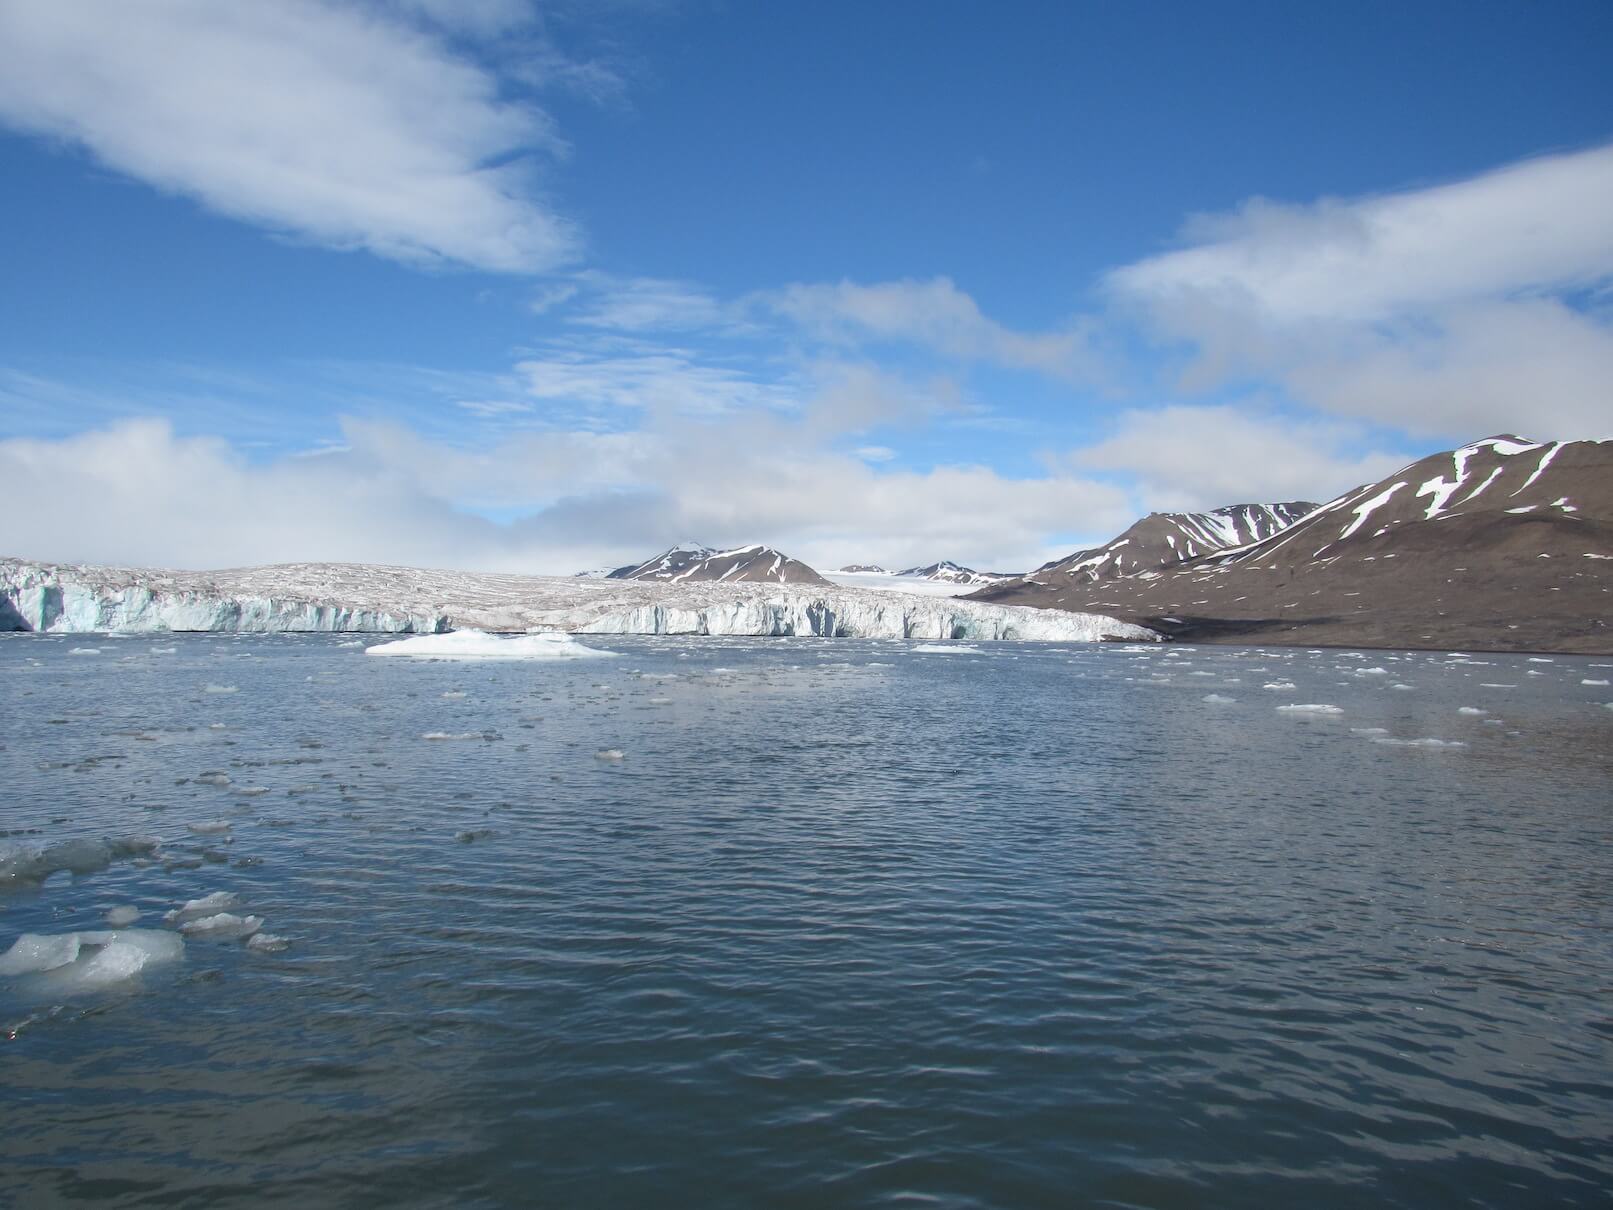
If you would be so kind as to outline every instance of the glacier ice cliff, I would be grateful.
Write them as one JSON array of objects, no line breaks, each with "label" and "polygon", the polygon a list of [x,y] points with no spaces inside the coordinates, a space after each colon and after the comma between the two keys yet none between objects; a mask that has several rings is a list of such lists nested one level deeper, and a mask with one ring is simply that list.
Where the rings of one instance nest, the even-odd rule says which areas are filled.
[{"label": "glacier ice cliff", "polygon": [[344,564],[293,564],[204,572],[46,564],[0,558],[0,629],[64,633],[193,631],[438,633],[463,628],[503,632],[548,631],[600,634],[659,634],[1056,641],[1153,640],[1154,632],[1104,616],[831,586],[730,583],[677,583],[528,576]]}]

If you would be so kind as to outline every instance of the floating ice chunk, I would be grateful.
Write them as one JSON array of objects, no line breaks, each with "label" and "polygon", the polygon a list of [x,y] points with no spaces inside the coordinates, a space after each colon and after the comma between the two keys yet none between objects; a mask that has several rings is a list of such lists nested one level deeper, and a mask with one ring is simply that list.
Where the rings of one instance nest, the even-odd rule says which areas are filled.
[{"label": "floating ice chunk", "polygon": [[224,820],[212,820],[187,824],[187,830],[194,834],[203,835],[214,835],[229,832],[232,828],[231,822]]},{"label": "floating ice chunk", "polygon": [[1236,702],[1235,698],[1214,693],[1203,696],[1203,701],[1210,704],[1232,704]]},{"label": "floating ice chunk", "polygon": [[13,977],[19,975],[47,971],[66,965],[76,960],[81,947],[79,933],[54,935],[21,934],[5,954],[0,955],[0,976]]},{"label": "floating ice chunk", "polygon": [[624,760],[625,754],[622,750],[613,748],[596,751],[595,755],[596,759],[607,762],[616,763]]},{"label": "floating ice chunk", "polygon": [[41,848],[25,847],[0,851],[0,888],[21,883],[39,883],[57,872],[65,871],[78,875],[92,873],[105,868],[118,858],[145,855],[155,851],[159,843],[155,837],[130,836],[122,838],[78,838],[47,844]]},{"label": "floating ice chunk", "polygon": [[1389,734],[1387,729],[1382,727],[1354,727],[1349,730],[1354,734],[1370,737],[1380,736]]},{"label": "floating ice chunk", "polygon": [[107,924],[114,928],[123,928],[133,923],[140,918],[141,912],[135,907],[128,905],[121,905],[112,908],[106,913],[105,918]]},{"label": "floating ice chunk", "polygon": [[1264,690],[1281,691],[1294,691],[1297,687],[1293,681],[1276,681],[1263,684]]},{"label": "floating ice chunk", "polygon": [[431,741],[448,741],[477,740],[485,738],[485,734],[481,732],[466,732],[452,733],[440,731],[422,733],[421,739]]},{"label": "floating ice chunk", "polygon": [[917,653],[936,654],[978,654],[981,649],[977,646],[966,644],[949,644],[923,643],[915,646],[910,650]]},{"label": "floating ice chunk", "polygon": [[1276,707],[1277,711],[1296,714],[1317,715],[1338,715],[1343,713],[1342,708],[1336,705],[1317,703],[1307,703],[1305,704],[1287,704]]},{"label": "floating ice chunk", "polygon": [[290,940],[285,937],[261,932],[257,932],[248,937],[245,948],[254,952],[275,953],[283,952],[290,946]]},{"label": "floating ice chunk", "polygon": [[1447,741],[1432,737],[1413,739],[1403,739],[1390,736],[1373,737],[1373,742],[1394,746],[1431,750],[1467,747],[1464,741]]},{"label": "floating ice chunk", "polygon": [[446,691],[441,694],[441,698],[453,700],[463,699],[467,696],[465,692],[456,690],[452,691]]},{"label": "floating ice chunk", "polygon": [[223,685],[212,683],[207,683],[204,688],[204,692],[210,694],[233,694],[239,692],[238,686],[230,685]]},{"label": "floating ice chunk", "polygon": [[153,654],[159,654],[168,655],[177,653],[177,648],[173,647],[165,648],[151,648],[150,651]]},{"label": "floating ice chunk", "polygon": [[226,912],[190,920],[180,925],[181,932],[190,937],[217,940],[231,940],[247,938],[259,931],[263,923],[263,918],[253,915],[242,917]]},{"label": "floating ice chunk", "polygon": [[216,771],[210,771],[196,776],[193,780],[198,783],[219,786],[224,786],[231,784],[231,779],[227,774]]},{"label": "floating ice chunk", "polygon": [[18,979],[26,989],[55,996],[98,990],[120,984],[149,967],[182,959],[185,944],[179,936],[161,931],[132,929],[119,932],[83,932],[52,936],[23,935],[7,954],[0,957],[0,973]]},{"label": "floating ice chunk", "polygon": [[1480,716],[1487,713],[1484,709],[1468,706],[1463,706],[1458,708],[1458,713],[1463,715],[1476,716]]},{"label": "floating ice chunk", "polygon": [[1404,683],[1395,683],[1390,687],[1394,690],[1405,691],[1410,691],[1414,689],[1412,685]]},{"label": "floating ice chunk", "polygon": [[1357,670],[1355,675],[1364,676],[1372,676],[1387,675],[1387,670],[1380,666],[1374,666]]},{"label": "floating ice chunk", "polygon": [[399,656],[442,659],[556,660],[595,658],[613,658],[616,653],[587,646],[565,633],[541,633],[516,636],[502,636],[474,630],[463,630],[441,634],[425,635],[373,645],[366,650],[367,656]]},{"label": "floating ice chunk", "polygon": [[164,918],[167,923],[177,925],[216,914],[236,906],[239,901],[237,896],[234,892],[219,891],[200,898],[188,901],[179,908],[166,913]]},{"label": "floating ice chunk", "polygon": [[69,654],[74,655],[97,655],[101,654],[100,649],[88,647],[75,647],[70,649]]},{"label": "floating ice chunk", "polygon": [[1587,686],[1604,687],[1609,685],[1609,679],[1604,679],[1582,678],[1581,684]]}]

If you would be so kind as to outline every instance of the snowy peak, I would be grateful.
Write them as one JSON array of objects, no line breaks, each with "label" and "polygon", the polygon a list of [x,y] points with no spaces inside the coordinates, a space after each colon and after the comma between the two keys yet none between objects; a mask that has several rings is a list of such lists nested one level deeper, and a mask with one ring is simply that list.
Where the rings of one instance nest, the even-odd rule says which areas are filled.
[{"label": "snowy peak", "polygon": [[1002,573],[981,572],[946,560],[924,566],[905,569],[894,574],[900,576],[954,584],[982,585],[996,583],[1012,577]]},{"label": "snowy peak", "polygon": [[1318,507],[1310,502],[1285,502],[1272,504],[1240,504],[1199,513],[1171,512],[1150,514],[1104,546],[1078,552],[1037,570],[1036,577],[1061,576],[1084,582],[1094,582],[1147,571],[1258,542],[1284,530]]},{"label": "snowy peak", "polygon": [[[1462,544],[1500,542],[1504,534],[1525,525],[1539,531],[1541,522],[1606,523],[1613,518],[1613,442],[1579,441],[1536,443],[1505,433],[1418,460],[1380,481],[1357,488],[1321,506],[1283,534],[1225,554],[1231,559],[1279,559],[1297,561],[1363,556],[1384,543],[1416,549],[1450,549],[1463,532]],[[1540,556],[1555,554],[1542,531]]]},{"label": "snowy peak", "polygon": [[687,543],[680,544],[641,564],[618,568],[608,574],[610,579],[653,580],[672,582],[764,582],[821,585],[827,583],[812,568],[774,549],[760,544],[722,550]]},{"label": "snowy peak", "polygon": [[839,574],[863,574],[886,575],[896,574],[890,572],[884,567],[877,565],[852,564],[836,569]]}]

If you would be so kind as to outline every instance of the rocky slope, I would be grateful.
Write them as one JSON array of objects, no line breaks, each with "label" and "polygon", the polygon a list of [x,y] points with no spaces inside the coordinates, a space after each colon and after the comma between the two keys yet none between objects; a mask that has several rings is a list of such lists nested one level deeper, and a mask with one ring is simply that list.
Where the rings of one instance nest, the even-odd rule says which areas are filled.
[{"label": "rocky slope", "polygon": [[1310,502],[1287,502],[1275,504],[1242,504],[1199,513],[1166,512],[1150,514],[1104,546],[1083,550],[1044,566],[1032,574],[1044,584],[1062,576],[1076,582],[1096,582],[1177,563],[1227,549],[1244,546],[1277,533],[1318,507]]},{"label": "rocky slope", "polygon": [[1084,614],[827,586],[766,584],[757,582],[668,582],[483,574],[344,564],[296,564],[207,572],[55,565],[0,558],[0,629],[53,632],[120,631],[370,631],[430,633],[469,628],[502,631],[548,630],[624,634],[700,634],[1049,641],[1154,640],[1158,635],[1140,627]]},{"label": "rocky slope", "polygon": [[613,570],[607,578],[633,580],[653,580],[671,582],[758,582],[823,585],[827,583],[814,569],[770,547],[755,545],[727,550],[720,550],[694,545],[678,545],[643,563]]},{"label": "rocky slope", "polygon": [[1537,442],[1503,435],[1430,456],[1314,509],[1275,533],[1191,559],[1092,577],[1077,557],[970,595],[973,600],[1101,611],[1197,641],[1461,648],[1613,653],[1613,441]]}]

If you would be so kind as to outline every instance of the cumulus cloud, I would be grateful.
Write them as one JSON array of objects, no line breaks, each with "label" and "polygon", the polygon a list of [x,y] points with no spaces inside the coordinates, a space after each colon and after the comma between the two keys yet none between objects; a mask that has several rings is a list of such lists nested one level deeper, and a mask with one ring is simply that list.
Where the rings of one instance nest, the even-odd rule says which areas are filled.
[{"label": "cumulus cloud", "polygon": [[1190,223],[1185,247],[1115,270],[1106,284],[1123,309],[1142,313],[1163,337],[1188,344],[1195,357],[1183,382],[1197,388],[1248,374],[1281,383],[1299,400],[1339,414],[1379,419],[1415,431],[1469,437],[1501,428],[1531,429],[1545,436],[1587,436],[1604,430],[1613,371],[1613,318],[1606,291],[1613,278],[1613,226],[1605,219],[1613,187],[1612,146],[1524,161],[1468,180],[1374,197],[1291,206],[1256,200],[1233,214]]},{"label": "cumulus cloud", "polygon": [[522,17],[517,6],[485,0],[464,8],[423,0],[388,6],[341,5],[324,0],[82,0],[59,4],[0,0],[0,123],[84,148],[106,165],[161,189],[190,197],[220,213],[334,248],[361,249],[406,262],[455,262],[492,271],[529,272],[551,268],[573,256],[578,241],[572,225],[535,198],[532,153],[559,154],[565,147],[544,112],[503,98],[500,79],[406,19],[413,12],[434,14],[462,30],[495,31]]},{"label": "cumulus cloud", "polygon": [[1284,419],[1254,414],[1229,406],[1173,406],[1125,411],[1117,417],[1111,436],[1070,455],[1070,463],[1082,469],[1121,472],[1135,479],[1138,496],[1146,509],[1164,511],[1200,511],[1235,504],[1309,500],[1320,504],[1354,486],[1377,480],[1412,459],[1403,451],[1354,452],[1361,439],[1353,427],[1333,422]]},{"label": "cumulus cloud", "polygon": [[[683,418],[635,433],[537,432],[508,435],[486,447],[465,448],[427,439],[397,424],[347,421],[341,443],[314,457],[287,457],[256,464],[222,439],[179,437],[165,420],[134,420],[64,438],[0,440],[0,478],[16,498],[48,501],[48,507],[0,515],[0,550],[30,557],[150,565],[209,567],[301,560],[341,560],[564,574],[588,567],[625,564],[690,535],[722,546],[765,541],[821,567],[867,557],[906,565],[946,557],[994,566],[1032,566],[1078,546],[1060,534],[1108,534],[1130,521],[1127,495],[1113,486],[1063,472],[1015,480],[980,466],[940,466],[926,471],[882,469],[812,439],[799,421],[762,411],[717,424]],[[521,519],[496,524],[474,509],[516,513]]]}]

